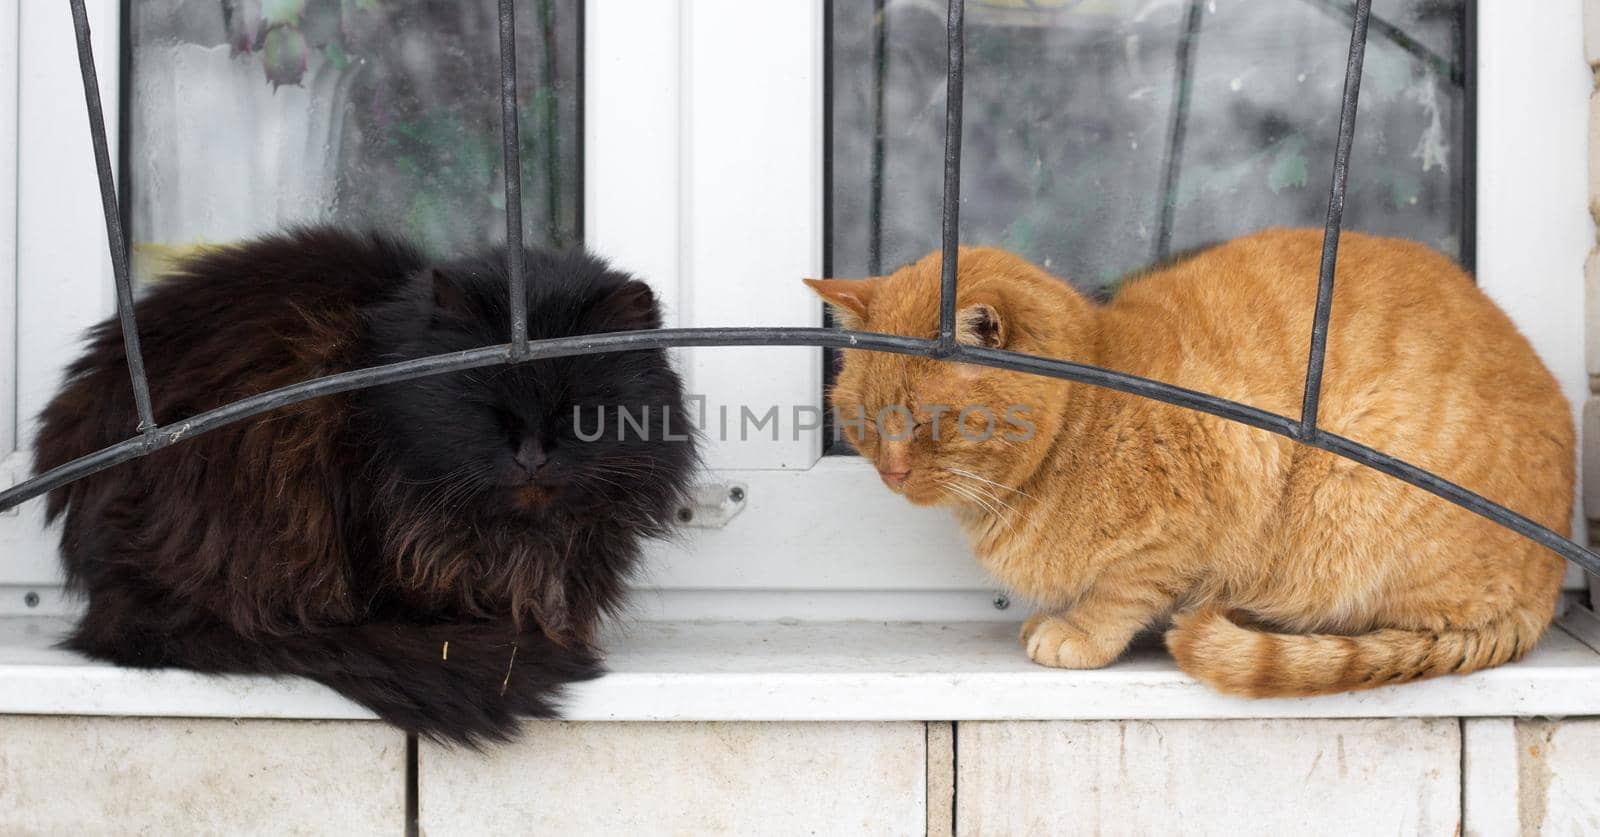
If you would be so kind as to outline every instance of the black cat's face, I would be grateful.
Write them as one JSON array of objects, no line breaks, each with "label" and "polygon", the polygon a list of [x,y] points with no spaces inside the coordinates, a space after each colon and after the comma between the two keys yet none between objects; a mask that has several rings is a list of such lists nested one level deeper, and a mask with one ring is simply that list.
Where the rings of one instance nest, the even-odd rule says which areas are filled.
[{"label": "black cat's face", "polygon": [[[440,375],[370,391],[372,419],[381,427],[379,445],[421,508],[479,522],[598,517],[655,530],[666,523],[682,492],[694,460],[681,384],[661,350],[546,359]],[[510,337],[504,271],[489,261],[439,267],[419,279],[403,310],[386,311],[374,320],[374,341],[394,360],[504,343]],[[529,253],[529,335],[536,339],[660,327],[660,312],[648,287],[583,256]]]}]

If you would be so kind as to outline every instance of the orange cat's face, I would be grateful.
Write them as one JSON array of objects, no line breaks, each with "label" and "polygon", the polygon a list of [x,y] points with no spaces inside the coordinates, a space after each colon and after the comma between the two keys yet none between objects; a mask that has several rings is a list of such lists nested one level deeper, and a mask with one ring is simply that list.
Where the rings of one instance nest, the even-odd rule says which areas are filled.
[{"label": "orange cat's face", "polygon": [[[918,505],[947,503],[980,507],[1004,502],[1008,487],[1030,472],[1060,425],[1063,386],[1059,381],[968,364],[947,363],[919,357],[850,350],[831,396],[840,431],[863,456],[874,462],[884,483]],[[1070,306],[1061,305],[1057,294],[1070,292],[1064,284],[1011,255],[993,250],[962,250],[958,274],[958,341],[964,344],[1059,356],[1061,337],[1067,331],[1057,321]],[[940,260],[937,252],[886,277],[863,280],[806,280],[833,308],[846,329],[932,339],[937,334]]]}]

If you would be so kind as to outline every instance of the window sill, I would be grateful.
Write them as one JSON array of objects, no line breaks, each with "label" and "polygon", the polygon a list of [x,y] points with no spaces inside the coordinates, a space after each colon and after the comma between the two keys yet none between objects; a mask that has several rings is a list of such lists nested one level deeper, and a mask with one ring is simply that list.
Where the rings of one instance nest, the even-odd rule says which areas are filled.
[{"label": "window sill", "polygon": [[[566,705],[570,720],[804,720],[1143,719],[1295,717],[1529,716],[1600,716],[1600,618],[1574,606],[1531,655],[1517,664],[1475,674],[1316,699],[1251,701],[1220,696],[1182,674],[1157,646],[1142,647],[1109,669],[1077,672],[1049,670],[1031,664],[1016,645],[1014,624],[993,622],[899,623],[644,622],[633,625],[612,642],[610,676],[573,687]],[[52,617],[0,617],[0,713],[22,714],[345,719],[371,718],[369,713],[315,683],[291,678],[206,676],[182,671],[135,671],[99,664],[50,647],[66,620]]]}]

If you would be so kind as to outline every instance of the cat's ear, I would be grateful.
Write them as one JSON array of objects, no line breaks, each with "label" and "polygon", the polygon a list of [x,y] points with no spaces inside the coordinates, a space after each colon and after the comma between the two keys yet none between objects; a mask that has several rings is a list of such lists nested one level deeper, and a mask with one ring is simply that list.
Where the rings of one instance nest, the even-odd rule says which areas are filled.
[{"label": "cat's ear", "polygon": [[636,280],[628,280],[601,300],[595,308],[593,317],[594,325],[606,331],[623,331],[656,329],[662,326],[662,315],[653,292],[646,283]]},{"label": "cat's ear", "polygon": [[465,293],[439,268],[429,268],[429,284],[431,288],[431,298],[436,314],[458,315],[464,312],[466,305]]},{"label": "cat's ear", "polygon": [[957,339],[959,343],[985,348],[1005,348],[1009,335],[1009,331],[997,308],[986,302],[979,302],[959,309],[957,313]]},{"label": "cat's ear", "polygon": [[853,280],[831,279],[807,279],[803,280],[812,290],[833,308],[836,320],[847,330],[859,330],[867,319],[867,311],[873,295],[877,291],[878,281],[874,279]]}]

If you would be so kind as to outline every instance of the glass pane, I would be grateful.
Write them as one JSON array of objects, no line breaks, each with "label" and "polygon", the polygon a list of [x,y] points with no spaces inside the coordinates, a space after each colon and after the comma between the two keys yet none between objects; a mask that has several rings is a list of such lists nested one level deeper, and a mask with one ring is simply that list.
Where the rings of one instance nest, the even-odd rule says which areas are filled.
[{"label": "glass pane", "polygon": [[[1089,291],[1110,292],[1120,277],[1162,256],[1274,225],[1323,226],[1351,21],[1345,0],[1198,0],[1198,26],[1186,37],[1192,0],[969,0],[961,232],[963,241],[1011,248]],[[938,247],[945,70],[945,3],[920,0],[833,3],[832,44],[832,275],[861,277],[893,269]],[[1469,183],[1461,39],[1467,0],[1376,0],[1344,222],[1351,229],[1408,237],[1461,257]],[[1182,146],[1173,154],[1176,90],[1189,86]],[[1170,248],[1160,248],[1163,201],[1170,201]]]},{"label": "glass pane", "polygon": [[[131,5],[131,76],[126,164],[135,265],[142,277],[158,270],[167,257],[194,245],[238,240],[298,222],[327,221],[397,233],[438,254],[505,239],[495,0],[142,0]],[[531,243],[561,245],[577,240],[579,225],[579,0],[518,2],[517,33],[525,238]]]}]

